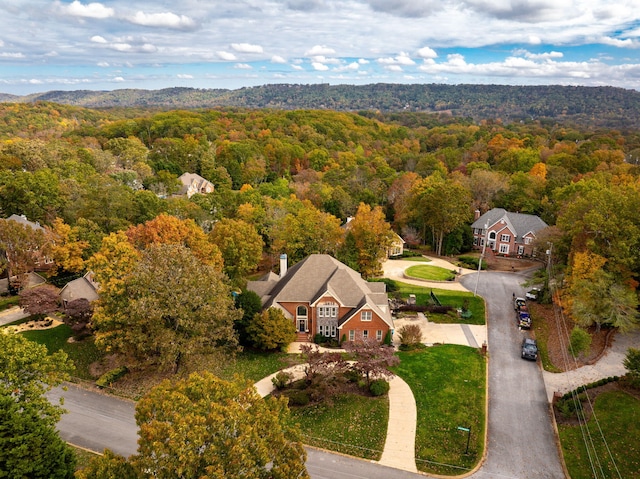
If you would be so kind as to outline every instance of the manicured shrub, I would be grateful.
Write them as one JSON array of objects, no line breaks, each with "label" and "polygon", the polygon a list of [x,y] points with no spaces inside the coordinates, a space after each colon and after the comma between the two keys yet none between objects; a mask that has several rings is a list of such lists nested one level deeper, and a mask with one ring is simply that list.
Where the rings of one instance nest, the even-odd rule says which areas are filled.
[{"label": "manicured shrub", "polygon": [[290,382],[292,378],[292,374],[284,371],[280,371],[272,378],[272,382],[276,389],[281,390],[285,388]]},{"label": "manicured shrub", "polygon": [[369,387],[370,393],[374,396],[381,396],[388,393],[390,387],[389,382],[383,379],[377,379],[372,381]]}]

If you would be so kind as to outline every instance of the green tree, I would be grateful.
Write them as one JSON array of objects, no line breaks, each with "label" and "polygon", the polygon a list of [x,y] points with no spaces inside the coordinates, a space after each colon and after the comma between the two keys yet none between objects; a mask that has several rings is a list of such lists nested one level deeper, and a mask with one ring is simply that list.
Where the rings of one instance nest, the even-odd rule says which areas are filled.
[{"label": "green tree", "polygon": [[573,357],[577,357],[581,354],[589,351],[592,340],[591,336],[588,332],[581,328],[576,326],[572,330],[570,336],[570,346],[569,351]]},{"label": "green tree", "polygon": [[293,321],[285,317],[281,309],[274,308],[269,308],[260,313],[256,313],[251,321],[246,328],[248,338],[256,348],[264,350],[277,350],[286,351],[288,347],[296,338],[296,329]]},{"label": "green tree", "polygon": [[144,251],[141,258],[119,282],[118,287],[103,290],[93,317],[93,326],[96,332],[96,344],[107,350],[123,354],[139,364],[157,364],[162,369],[177,372],[183,364],[189,367],[204,355],[219,355],[232,354],[237,344],[233,324],[240,316],[240,312],[235,309],[230,291],[223,274],[214,267],[203,263],[185,246],[172,244],[154,244]]},{"label": "green tree", "polygon": [[59,405],[51,404],[44,393],[68,379],[73,366],[64,352],[59,351],[49,355],[46,346],[29,341],[19,334],[0,334],[0,466],[0,477],[12,478],[61,479],[72,479],[75,463],[75,455],[60,438],[55,427],[63,411]]},{"label": "green tree", "polygon": [[242,317],[233,324],[238,334],[238,338],[241,345],[246,346],[250,344],[247,331],[247,327],[251,322],[256,314],[261,312],[262,304],[260,296],[253,291],[245,290],[235,297],[235,305],[237,309],[242,310]]},{"label": "green tree", "polygon": [[217,245],[221,252],[224,263],[223,269],[229,278],[237,282],[243,278],[248,273],[256,269],[262,257],[262,252],[264,244],[262,239],[254,226],[242,220],[228,219],[222,219],[214,225],[213,229],[208,236],[211,242]]},{"label": "green tree", "polygon": [[306,453],[300,441],[299,431],[292,426],[285,398],[261,398],[250,383],[238,380],[231,382],[220,379],[210,373],[191,374],[187,379],[173,383],[165,381],[153,389],[136,405],[136,420],[140,428],[139,453],[131,459],[139,471],[145,471],[145,476],[159,479],[192,478],[284,479],[309,477],[305,467]]},{"label": "green tree", "polygon": [[471,220],[471,195],[469,190],[459,182],[447,179],[436,173],[417,184],[412,191],[412,206],[415,220],[423,227],[423,238],[426,238],[426,229],[430,228],[432,233],[434,250],[437,255],[441,256],[444,236]]}]

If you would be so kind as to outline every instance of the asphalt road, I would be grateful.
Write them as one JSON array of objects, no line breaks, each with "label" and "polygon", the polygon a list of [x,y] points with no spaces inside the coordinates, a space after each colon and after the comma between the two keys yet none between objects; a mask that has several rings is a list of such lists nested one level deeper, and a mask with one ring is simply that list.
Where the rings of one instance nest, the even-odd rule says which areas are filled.
[{"label": "asphalt road", "polygon": [[[489,370],[489,404],[487,457],[481,468],[469,477],[476,479],[562,479],[564,475],[555,439],[542,374],[539,363],[522,360],[520,356],[521,338],[529,333],[517,329],[511,294],[524,294],[520,284],[526,278],[518,274],[482,272],[478,282],[478,294],[486,298],[488,315]],[[92,450],[101,451],[106,448],[126,457],[135,453],[137,446],[137,428],[134,418],[134,403],[117,399],[96,392],[86,391],[69,384],[67,392],[59,388],[50,393],[50,398],[56,400],[62,395],[65,399],[64,406],[68,411],[58,425],[62,437],[69,442]],[[403,479],[425,477],[420,475],[381,466],[375,463],[308,448],[307,470],[313,479]],[[462,278],[460,282],[472,292],[475,288],[477,276],[473,274]]]},{"label": "asphalt road", "polygon": [[[519,330],[516,325],[512,294],[523,296],[525,292],[520,285],[527,277],[516,273],[482,272],[478,282],[478,294],[486,299],[487,311],[489,358],[489,379],[488,449],[486,459],[480,470],[470,476],[474,479],[537,478],[561,479],[565,477],[562,467],[553,427],[540,363],[520,359],[520,342],[530,332]],[[473,292],[476,282],[476,274],[461,278],[463,285]]]}]

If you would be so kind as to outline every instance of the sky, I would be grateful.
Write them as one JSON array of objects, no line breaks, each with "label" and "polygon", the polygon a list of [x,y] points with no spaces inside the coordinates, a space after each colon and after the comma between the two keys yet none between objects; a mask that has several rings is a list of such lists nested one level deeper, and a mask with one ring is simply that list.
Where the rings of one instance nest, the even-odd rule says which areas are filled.
[{"label": "sky", "polygon": [[640,0],[186,0],[105,0],[96,2],[81,0],[7,0],[0,2],[0,92],[20,95],[57,90],[113,90],[129,88],[156,89],[178,87],[233,89],[275,83],[304,84],[336,84],[411,83],[613,86],[640,90]]}]

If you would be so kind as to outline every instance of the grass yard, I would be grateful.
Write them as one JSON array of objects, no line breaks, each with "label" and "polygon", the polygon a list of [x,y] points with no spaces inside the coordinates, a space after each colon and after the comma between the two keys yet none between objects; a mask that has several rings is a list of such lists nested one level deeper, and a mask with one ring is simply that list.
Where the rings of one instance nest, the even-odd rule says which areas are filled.
[{"label": "grass yard", "polygon": [[[587,428],[594,445],[587,451],[583,437],[587,433],[578,426],[559,425],[559,434],[565,461],[572,479],[585,479],[596,477],[589,459],[598,458],[599,463],[595,465],[597,473],[597,477],[605,479],[616,479],[620,477],[627,479],[640,478],[640,400],[622,391],[610,391],[599,394],[595,401],[595,412],[599,425],[594,420],[593,416],[589,419]],[[607,447],[615,460],[615,467],[611,460]],[[606,445],[603,441],[600,430],[604,431]]]},{"label": "grass yard", "polygon": [[485,304],[483,299],[479,296],[475,296],[470,292],[430,288],[405,283],[398,281],[394,281],[402,298],[407,299],[410,294],[415,294],[417,305],[425,305],[431,302],[430,294],[432,291],[443,305],[449,305],[458,308],[462,307],[466,300],[468,303],[468,307],[472,314],[471,317],[467,318],[445,314],[429,314],[429,321],[437,323],[459,323],[481,325],[485,324]]},{"label": "grass yard", "polygon": [[388,397],[367,398],[354,394],[345,394],[334,400],[332,405],[324,403],[300,407],[295,407],[291,409],[293,421],[299,424],[303,435],[303,442],[308,445],[315,446],[353,456],[368,459],[379,460],[385,443],[388,420]]},{"label": "grass yard", "polygon": [[429,265],[416,265],[410,267],[405,270],[405,275],[411,277],[431,281],[451,281],[455,279],[455,275],[451,270],[437,266]]},{"label": "grass yard", "polygon": [[[406,261],[425,262],[425,263],[433,261],[429,258],[421,255],[417,256],[409,256],[398,258],[396,259],[400,259]],[[397,258],[393,258],[391,259],[395,259]]]},{"label": "grass yard", "polygon": [[2,311],[11,308],[11,307],[19,305],[19,296],[7,296],[9,297],[4,297],[0,298],[0,311]]},{"label": "grass yard", "polygon": [[102,353],[95,346],[92,337],[83,340],[78,342],[67,342],[72,335],[72,329],[67,325],[63,324],[54,328],[41,330],[27,331],[20,333],[30,340],[45,345],[50,353],[62,349],[75,364],[76,370],[73,375],[81,379],[88,380],[96,379],[89,373],[89,367],[92,363],[101,359]]},{"label": "grass yard", "polygon": [[222,368],[217,368],[213,372],[226,380],[232,380],[235,375],[240,375],[246,379],[256,382],[282,369],[294,365],[297,361],[298,357],[290,354],[282,353],[268,353],[249,350],[245,350],[237,355],[235,359],[231,361]]},{"label": "grass yard", "polygon": [[[416,438],[416,460],[418,469],[426,473],[446,475],[459,475],[473,468],[482,457],[484,449],[486,389],[485,358],[479,354],[477,349],[455,345],[441,345],[418,351],[397,353],[402,361],[393,370],[411,386],[416,402],[418,414]],[[465,455],[468,433],[457,429],[458,427],[470,428],[470,441],[468,454]]]}]

